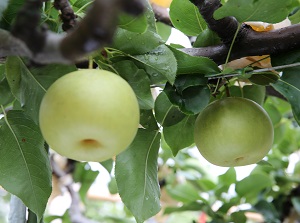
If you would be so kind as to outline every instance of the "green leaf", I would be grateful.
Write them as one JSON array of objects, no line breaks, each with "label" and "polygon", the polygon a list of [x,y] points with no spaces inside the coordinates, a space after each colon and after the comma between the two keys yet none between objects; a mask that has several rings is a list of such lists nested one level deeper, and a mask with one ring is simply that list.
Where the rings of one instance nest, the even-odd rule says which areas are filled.
[{"label": "green leaf", "polygon": [[109,175],[110,174],[113,168],[114,164],[114,163],[113,159],[109,159],[107,160],[99,163],[108,171]]},{"label": "green leaf", "polygon": [[7,0],[2,0],[0,3],[0,19],[2,17],[3,13],[7,6],[9,1]]},{"label": "green leaf", "polygon": [[300,198],[298,197],[294,197],[291,199],[293,206],[299,215],[300,212]]},{"label": "green leaf", "polygon": [[298,11],[292,15],[290,17],[289,15],[289,20],[290,20],[292,24],[296,24],[300,23],[300,11],[298,8]]},{"label": "green leaf", "polygon": [[29,209],[28,210],[28,217],[26,223],[43,223],[43,219],[39,220],[37,219],[37,215]]},{"label": "green leaf", "polygon": [[282,21],[288,16],[289,12],[288,7],[292,0],[279,0],[281,1],[275,0],[229,0],[221,7],[215,11],[214,16],[215,19],[221,19],[227,16],[232,16],[236,18],[240,23],[248,21],[258,21],[272,23],[277,23]]},{"label": "green leaf", "polygon": [[195,116],[188,116],[183,119],[183,120],[176,124],[169,127],[164,127],[163,130],[164,137],[166,142],[169,146],[171,149],[174,156],[176,156],[179,151],[180,150],[186,148],[194,143],[194,125],[196,118]]},{"label": "green leaf", "polygon": [[264,103],[266,93],[266,89],[265,86],[255,85],[247,85],[242,88],[243,92],[244,99],[245,98],[247,98],[253,101],[254,101],[260,105],[263,105]]},{"label": "green leaf", "polygon": [[258,194],[264,189],[273,185],[273,183],[269,176],[265,174],[259,173],[254,173],[252,174],[240,181],[236,183],[236,190],[237,194],[241,197],[245,197],[247,199],[251,199],[257,197]]},{"label": "green leaf", "polygon": [[158,130],[159,128],[158,126],[152,110],[140,110],[140,126],[141,124],[143,128],[150,130]]},{"label": "green leaf", "polygon": [[219,178],[219,184],[228,185],[234,184],[236,181],[236,173],[235,169],[231,167],[231,168],[228,169],[224,174],[220,175],[219,174],[218,180]]},{"label": "green leaf", "polygon": [[196,40],[193,44],[193,47],[202,47],[211,46],[219,44],[221,40],[220,39],[217,34],[210,29],[207,28],[197,36]]},{"label": "green leaf", "polygon": [[247,221],[247,217],[245,215],[244,211],[239,211],[231,213],[231,216],[230,214],[233,223],[246,223]]},{"label": "green leaf", "polygon": [[13,94],[20,102],[23,107],[25,114],[29,115],[32,120],[38,123],[38,117],[40,104],[43,97],[46,91],[51,84],[60,77],[72,71],[76,70],[75,66],[54,64],[40,67],[33,67],[29,69],[26,65],[25,61],[19,57],[8,57],[6,63],[6,77],[10,87]]},{"label": "green leaf", "polygon": [[82,162],[84,163],[77,162],[75,172],[73,173],[73,177],[75,182],[80,182],[81,186],[80,187],[79,194],[82,201],[85,201],[87,191],[88,191],[91,186],[94,182],[96,178],[99,174],[99,171],[93,171],[88,163]]},{"label": "green leaf", "polygon": [[26,206],[36,214],[39,220],[42,218],[48,199],[51,193],[51,180],[52,174],[48,155],[44,147],[44,141],[37,125],[20,111],[12,110],[1,120],[0,135],[0,185],[2,185],[4,189],[20,198]]},{"label": "green leaf", "polygon": [[156,33],[157,32],[156,25],[156,18],[151,5],[150,2],[151,1],[143,1],[143,2],[145,5],[146,10],[145,10],[144,14],[146,17],[147,18],[148,30]]},{"label": "green leaf", "polygon": [[180,107],[181,110],[187,114],[197,114],[201,112],[208,104],[210,100],[210,91],[208,87],[206,86],[196,86],[194,87],[190,87],[183,91],[182,94],[183,103]]},{"label": "green leaf", "polygon": [[[9,0],[7,6],[7,0],[4,0],[4,6],[6,1],[6,8],[2,13],[1,12],[2,16],[0,16],[1,20],[0,21],[0,27],[4,29],[9,30],[10,26],[15,18],[20,9],[23,5],[25,1],[26,0]],[[3,2],[3,0],[0,1]]]},{"label": "green leaf", "polygon": [[171,126],[176,124],[182,120],[187,116],[181,112],[178,107],[172,104],[169,100],[167,96],[164,92],[161,92],[156,99],[155,104],[155,116],[158,122],[164,127],[166,127]]},{"label": "green leaf", "polygon": [[0,104],[2,105],[6,105],[10,103],[14,100],[14,96],[12,94],[6,78],[4,78],[4,80],[3,78],[1,82],[0,80]]},{"label": "green leaf", "polygon": [[293,68],[285,69],[282,76],[280,80],[273,84],[271,84],[275,89],[276,90],[282,94],[289,102],[291,104],[294,117],[298,124],[300,124],[300,86],[299,73],[300,69],[299,67],[295,67]]},{"label": "green leaf", "polygon": [[185,183],[174,185],[176,186],[168,185],[167,185],[166,189],[168,194],[174,199],[181,202],[187,203],[196,201],[202,199],[199,194],[197,189],[190,183],[189,182],[185,182]]},{"label": "green leaf", "polygon": [[113,177],[112,177],[108,185],[109,192],[112,194],[117,194],[118,192],[117,183],[115,178]]},{"label": "green leaf", "polygon": [[6,78],[10,87],[12,93],[20,102],[21,98],[21,92],[20,88],[21,78],[21,71],[19,59],[18,57],[8,57],[6,61],[5,67],[6,71]]},{"label": "green leaf", "polygon": [[196,180],[197,186],[202,190],[200,191],[206,192],[214,190],[216,187],[217,186],[216,183],[209,179],[203,178],[198,179],[200,180]]},{"label": "green leaf", "polygon": [[72,5],[74,7],[81,8],[85,8],[93,1],[91,0],[79,0],[75,1]]},{"label": "green leaf", "polygon": [[199,9],[193,4],[188,0],[173,0],[170,6],[170,18],[175,28],[181,31],[187,35],[194,36],[198,35],[200,33],[204,30],[205,30],[207,26],[206,23],[200,14]]},{"label": "green leaf", "polygon": [[168,40],[170,35],[171,35],[171,30],[172,30],[171,26],[165,24],[161,22],[157,22],[156,24],[157,28],[157,32],[165,42],[166,41]]},{"label": "green leaf", "polygon": [[295,128],[292,123],[287,123],[284,129],[285,130],[284,133],[283,139],[279,142],[277,143],[276,148],[283,154],[288,156],[289,155],[298,149],[298,146],[300,130],[299,128]]},{"label": "green leaf", "polygon": [[160,36],[156,33],[152,31],[148,30],[146,32],[140,33],[133,32],[123,29],[120,28],[116,31],[113,42],[112,47],[131,55],[135,55],[144,54],[150,51],[151,51],[163,43],[163,41]]},{"label": "green leaf", "polygon": [[206,86],[207,84],[207,78],[206,78],[202,75],[192,74],[194,75],[181,75],[177,77],[175,82],[174,84],[178,93],[181,94],[187,89],[190,87],[201,86]]},{"label": "green leaf", "polygon": [[272,203],[265,200],[259,200],[254,206],[254,210],[255,210],[259,213],[261,213],[264,217],[266,222],[280,223],[281,222],[279,219],[280,217],[278,212]]},{"label": "green leaf", "polygon": [[273,67],[275,66],[288,65],[293,63],[300,62],[300,50],[296,49],[297,50],[292,50],[286,53],[282,53],[277,55],[272,55],[271,58],[271,62]]},{"label": "green leaf", "polygon": [[114,68],[116,69],[120,76],[124,78],[130,85],[135,93],[139,103],[140,109],[152,109],[154,106],[154,100],[151,93],[150,88],[150,80],[146,73],[143,69],[139,69],[132,61],[128,60],[124,60],[113,64]]},{"label": "green leaf", "polygon": [[172,47],[168,47],[171,49],[175,56],[177,61],[177,74],[204,74],[206,75],[219,73],[220,71],[217,64],[210,59],[206,57],[197,57],[191,56],[179,50]]},{"label": "green leaf", "polygon": [[210,100],[210,91],[208,87],[206,86],[192,86],[185,89],[181,92],[181,93],[177,91],[176,86],[171,86],[171,85],[167,83],[165,87],[164,91],[167,95],[170,101],[175,105],[179,106],[180,110],[184,113],[188,115],[198,114],[200,112],[207,106]]},{"label": "green leaf", "polygon": [[279,124],[281,120],[282,116],[281,114],[275,105],[269,101],[268,101],[264,104],[264,108],[265,110],[268,114],[272,122],[273,126],[275,126]]},{"label": "green leaf", "polygon": [[179,207],[166,207],[164,211],[164,214],[170,214],[175,212],[175,213],[179,212],[192,211],[196,211],[203,210],[203,208],[207,205],[205,204],[197,201],[193,201],[195,202],[186,203]]},{"label": "green leaf", "polygon": [[116,160],[115,175],[117,182],[118,190],[123,202],[132,213],[138,223],[142,223],[147,219],[159,212],[160,208],[160,192],[157,174],[157,164],[158,152],[160,144],[160,133],[157,131],[152,131],[141,129],[139,129],[136,137],[132,144],[128,148],[128,149],[117,156]]},{"label": "green leaf", "polygon": [[145,32],[147,28],[147,19],[145,14],[143,14],[140,16],[133,16],[126,13],[122,13],[119,17],[119,26],[120,28],[125,29],[132,32],[141,33]]},{"label": "green leaf", "polygon": [[270,83],[275,83],[280,77],[279,75],[273,72],[259,72],[261,73],[256,73],[252,74],[252,75],[249,79],[252,83],[260,85],[264,85],[266,86],[272,84]]},{"label": "green leaf", "polygon": [[177,67],[177,62],[175,57],[171,50],[165,45],[161,45],[159,46],[153,50],[143,55],[137,55],[132,57],[137,60],[142,66],[145,69],[153,83],[157,83],[156,79],[160,80],[161,82],[161,77],[162,77],[167,80],[171,83],[174,83],[176,75]]}]

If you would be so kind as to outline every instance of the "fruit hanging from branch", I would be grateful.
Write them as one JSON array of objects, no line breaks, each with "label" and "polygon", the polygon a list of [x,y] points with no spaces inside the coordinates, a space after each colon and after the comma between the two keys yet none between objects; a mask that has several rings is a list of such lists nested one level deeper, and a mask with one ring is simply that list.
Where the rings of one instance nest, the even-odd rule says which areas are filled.
[{"label": "fruit hanging from branch", "polygon": [[232,166],[242,166],[256,163],[263,159],[272,147],[274,131],[273,128],[272,123],[268,115],[262,107],[256,103],[248,99],[242,98],[234,98],[229,97],[215,101],[206,107],[199,115],[196,120],[194,136],[196,145],[203,156],[205,158],[210,162],[216,165],[229,167]]},{"label": "fruit hanging from branch", "polygon": [[50,146],[54,150],[60,154],[74,160],[85,161],[94,161],[99,162],[111,158],[127,148],[129,144],[133,141],[137,131],[139,122],[139,106],[135,95],[132,89],[126,81],[119,76],[109,71],[87,69],[69,73],[60,78],[49,88],[44,97],[41,104],[39,118],[41,131],[46,141]]}]

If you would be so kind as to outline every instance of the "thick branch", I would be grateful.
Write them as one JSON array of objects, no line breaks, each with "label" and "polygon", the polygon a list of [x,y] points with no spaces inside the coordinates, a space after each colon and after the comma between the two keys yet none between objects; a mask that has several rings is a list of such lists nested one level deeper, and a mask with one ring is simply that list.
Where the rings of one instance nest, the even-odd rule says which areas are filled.
[{"label": "thick branch", "polygon": [[73,61],[80,57],[96,50],[106,45],[110,44],[117,25],[118,18],[117,16],[121,6],[120,1],[116,0],[96,0],[84,19],[77,29],[64,38],[61,44],[61,50],[63,55],[70,60]]},{"label": "thick branch", "polygon": [[[300,49],[300,24],[298,24],[267,32],[258,32],[254,31],[251,27],[247,26],[243,26],[240,32],[241,34],[239,39],[234,43],[232,51],[230,55],[230,61],[236,59],[241,58],[247,56],[254,56],[270,54],[278,54],[287,52],[296,49]],[[218,64],[223,64],[225,61],[230,47],[226,44],[221,44],[219,45],[200,48],[186,48],[181,50],[186,53],[193,56],[203,56],[208,57],[215,61]]]},{"label": "thick branch", "polygon": [[[44,30],[39,27],[40,15],[40,11],[42,0],[27,0],[17,17],[12,33],[14,37],[6,34],[6,38],[11,38],[10,42],[16,42],[18,47],[21,44],[22,48],[16,50],[19,56],[25,56],[38,63],[71,63],[79,60],[90,53],[103,47],[109,44],[112,40],[113,35],[117,26],[118,15],[121,9],[134,15],[142,13],[143,9],[143,4],[141,0],[135,0],[131,1],[125,0],[95,0],[87,15],[73,32],[69,33],[68,35],[58,34]],[[3,51],[0,47],[0,57],[4,57],[10,55],[14,55],[15,52],[11,52]]]}]

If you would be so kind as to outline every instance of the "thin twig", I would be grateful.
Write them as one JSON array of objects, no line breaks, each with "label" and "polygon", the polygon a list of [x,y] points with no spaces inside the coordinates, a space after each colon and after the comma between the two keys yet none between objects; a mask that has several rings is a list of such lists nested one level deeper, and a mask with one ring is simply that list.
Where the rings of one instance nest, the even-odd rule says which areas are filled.
[{"label": "thin twig", "polygon": [[[267,68],[258,69],[245,72],[245,74],[249,74],[258,73],[269,71],[281,70],[283,69],[295,67],[300,66],[300,62],[298,62],[294,63],[285,65],[278,66]],[[224,78],[233,77],[237,77],[243,75],[240,73],[230,73],[232,74],[217,75],[219,74],[209,76],[208,78],[209,80],[213,79]]]}]

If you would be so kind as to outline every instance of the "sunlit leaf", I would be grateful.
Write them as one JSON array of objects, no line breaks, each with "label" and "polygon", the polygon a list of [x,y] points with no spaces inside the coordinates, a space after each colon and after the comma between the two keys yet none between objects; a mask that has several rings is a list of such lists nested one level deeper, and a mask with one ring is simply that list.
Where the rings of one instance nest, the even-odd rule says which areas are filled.
[{"label": "sunlit leaf", "polygon": [[152,131],[141,129],[140,128],[135,139],[128,149],[117,156],[116,161],[115,174],[119,193],[125,205],[132,213],[138,223],[142,223],[147,219],[156,214],[160,209],[160,192],[157,175],[157,161],[160,142],[160,133],[156,131]]},{"label": "sunlit leaf", "polygon": [[48,155],[44,147],[44,141],[37,125],[20,111],[13,110],[7,113],[7,116],[1,120],[0,136],[0,184],[4,189],[20,198],[24,203],[28,207],[41,219],[43,214],[49,197],[51,193],[51,178],[52,174]]},{"label": "sunlit leaf", "polygon": [[147,19],[145,14],[140,15],[142,16],[135,17],[137,16],[132,16],[128,14],[124,13],[122,13],[119,17],[119,26],[120,28],[125,29],[132,32],[142,33],[145,31],[146,31],[148,25],[147,24]]},{"label": "sunlit leaf", "polygon": [[200,14],[198,8],[188,0],[173,0],[170,6],[170,18],[174,27],[181,31],[187,35],[193,36],[197,35],[201,32],[206,29],[207,26],[204,20]]},{"label": "sunlit leaf", "polygon": [[288,7],[292,0],[281,1],[275,0],[229,0],[221,7],[215,11],[214,16],[215,19],[220,19],[227,16],[234,16],[239,22],[254,21],[259,21],[271,23],[277,23],[282,21],[289,15]]}]

